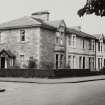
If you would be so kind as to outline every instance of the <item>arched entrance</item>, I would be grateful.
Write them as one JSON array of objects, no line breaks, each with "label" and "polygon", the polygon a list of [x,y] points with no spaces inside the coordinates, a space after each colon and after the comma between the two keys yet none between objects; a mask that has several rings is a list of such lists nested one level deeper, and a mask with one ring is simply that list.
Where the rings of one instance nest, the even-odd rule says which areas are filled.
[{"label": "arched entrance", "polygon": [[15,56],[10,52],[12,51],[6,50],[3,49],[0,53],[0,68],[6,69],[7,68],[15,66],[14,65]]}]

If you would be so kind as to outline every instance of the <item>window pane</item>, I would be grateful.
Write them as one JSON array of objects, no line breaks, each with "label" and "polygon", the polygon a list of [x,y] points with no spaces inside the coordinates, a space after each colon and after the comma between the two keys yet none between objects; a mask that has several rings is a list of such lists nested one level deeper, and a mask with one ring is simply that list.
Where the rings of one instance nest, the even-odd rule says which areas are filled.
[{"label": "window pane", "polygon": [[57,53],[56,56],[56,68],[58,68],[59,63],[58,59],[59,55]]},{"label": "window pane", "polygon": [[25,30],[20,30],[20,39],[21,41],[25,41]]},{"label": "window pane", "polygon": [[24,60],[24,55],[20,55],[20,59],[22,63]]},{"label": "window pane", "polygon": [[71,68],[71,56],[68,56],[68,67]]}]

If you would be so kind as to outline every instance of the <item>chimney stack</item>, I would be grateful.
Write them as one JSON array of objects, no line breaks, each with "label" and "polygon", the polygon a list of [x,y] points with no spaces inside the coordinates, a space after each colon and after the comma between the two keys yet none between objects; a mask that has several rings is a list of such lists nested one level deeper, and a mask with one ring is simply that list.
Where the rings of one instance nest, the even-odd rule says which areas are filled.
[{"label": "chimney stack", "polygon": [[45,21],[49,21],[49,14],[51,14],[47,11],[42,11],[38,12],[32,13],[32,17],[41,19],[41,20]]}]

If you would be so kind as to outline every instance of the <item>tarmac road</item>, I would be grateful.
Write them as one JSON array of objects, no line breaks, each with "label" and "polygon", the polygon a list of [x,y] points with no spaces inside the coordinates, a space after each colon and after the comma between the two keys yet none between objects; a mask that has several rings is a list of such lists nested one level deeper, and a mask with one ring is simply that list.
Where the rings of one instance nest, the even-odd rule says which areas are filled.
[{"label": "tarmac road", "polygon": [[98,81],[85,82],[79,83],[74,83],[56,84],[42,84],[28,83],[24,83],[6,82],[0,82],[0,88],[5,89],[7,90],[5,92],[0,92],[0,105],[105,105],[105,80],[102,80]]}]

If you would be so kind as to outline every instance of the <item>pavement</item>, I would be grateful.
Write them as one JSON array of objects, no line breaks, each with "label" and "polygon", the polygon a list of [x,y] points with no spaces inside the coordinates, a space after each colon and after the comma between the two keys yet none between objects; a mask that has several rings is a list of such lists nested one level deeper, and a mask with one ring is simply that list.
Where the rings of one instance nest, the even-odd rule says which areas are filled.
[{"label": "pavement", "polygon": [[18,77],[20,78],[13,77],[15,78],[9,77],[0,77],[0,82],[13,82],[26,83],[30,83],[45,84],[56,84],[71,83],[76,83],[85,82],[94,81],[105,80],[105,75],[97,75],[99,76],[94,76],[80,77],[76,77],[62,78],[51,79],[45,78],[22,78]]}]

